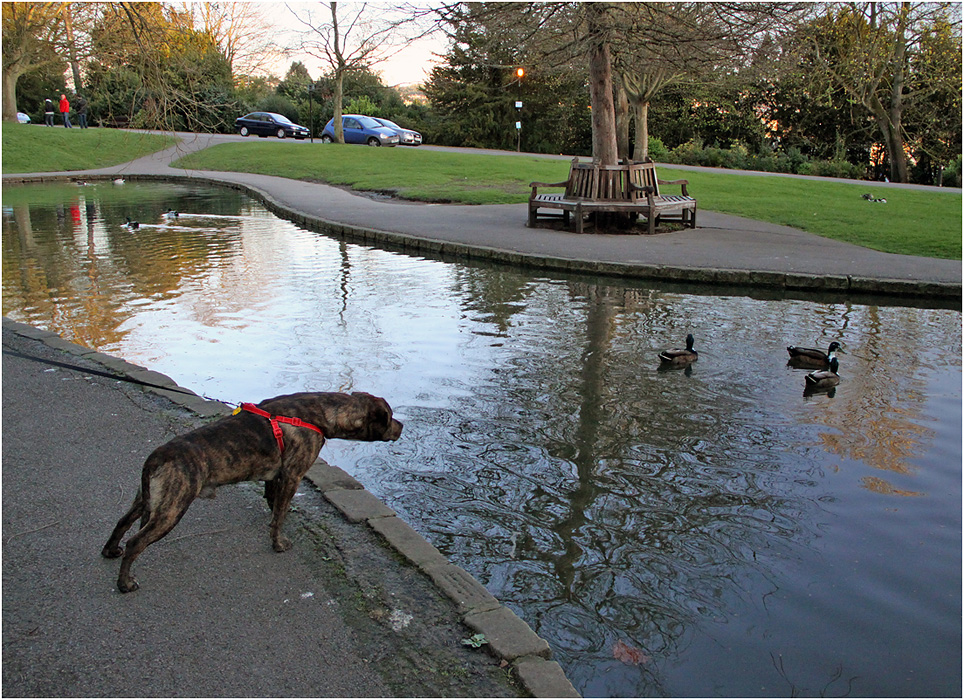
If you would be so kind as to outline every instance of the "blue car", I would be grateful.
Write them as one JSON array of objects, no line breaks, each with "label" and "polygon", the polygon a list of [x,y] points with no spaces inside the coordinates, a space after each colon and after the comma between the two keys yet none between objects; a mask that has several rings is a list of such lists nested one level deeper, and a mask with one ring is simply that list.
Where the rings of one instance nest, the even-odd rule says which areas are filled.
[{"label": "blue car", "polygon": [[[399,136],[394,130],[384,126],[371,117],[360,115],[349,114],[342,117],[342,121],[345,143],[354,144],[366,144],[370,146],[396,146],[399,142]],[[335,142],[334,121],[332,118],[324,128],[321,138],[324,143],[330,143]]]}]

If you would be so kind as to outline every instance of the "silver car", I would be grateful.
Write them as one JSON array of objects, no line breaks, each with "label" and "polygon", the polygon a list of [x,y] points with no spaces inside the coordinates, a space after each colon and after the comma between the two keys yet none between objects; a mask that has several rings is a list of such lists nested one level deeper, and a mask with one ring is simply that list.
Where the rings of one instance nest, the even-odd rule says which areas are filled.
[{"label": "silver car", "polygon": [[422,142],[422,137],[420,133],[402,127],[390,120],[379,118],[373,118],[382,125],[396,132],[399,137],[399,145],[419,146]]}]

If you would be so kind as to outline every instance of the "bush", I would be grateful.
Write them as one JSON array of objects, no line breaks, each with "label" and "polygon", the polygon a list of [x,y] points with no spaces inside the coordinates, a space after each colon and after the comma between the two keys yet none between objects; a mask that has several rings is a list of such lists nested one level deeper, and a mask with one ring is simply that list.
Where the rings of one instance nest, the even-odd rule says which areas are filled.
[{"label": "bush", "polygon": [[648,148],[649,156],[655,161],[663,161],[669,153],[669,151],[660,139],[652,136],[649,137]]}]

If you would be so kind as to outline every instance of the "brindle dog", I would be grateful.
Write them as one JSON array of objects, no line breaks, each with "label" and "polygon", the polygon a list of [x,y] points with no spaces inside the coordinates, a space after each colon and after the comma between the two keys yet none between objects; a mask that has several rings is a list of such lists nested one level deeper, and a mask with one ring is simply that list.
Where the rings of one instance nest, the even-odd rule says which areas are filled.
[{"label": "brindle dog", "polygon": [[[392,411],[386,400],[364,393],[357,392],[350,395],[339,393],[300,393],[267,399],[256,406],[272,415],[299,419],[320,429],[321,433],[305,427],[280,423],[284,446],[282,451],[268,418],[246,411],[229,416],[178,437],[159,447],[147,458],[142,472],[140,489],[130,509],[119,521],[102,551],[103,557],[114,558],[123,555],[117,586],[121,593],[137,590],[138,585],[130,572],[133,561],[151,544],[161,539],[174,528],[196,497],[214,498],[215,487],[246,481],[265,481],[265,497],[272,512],[270,534],[274,550],[281,553],[291,548],[291,542],[280,532],[292,499],[302,478],[316,459],[326,438],[372,441],[394,441],[400,437],[403,425],[392,417]],[[141,519],[140,527],[123,548],[121,540],[137,518]]]}]

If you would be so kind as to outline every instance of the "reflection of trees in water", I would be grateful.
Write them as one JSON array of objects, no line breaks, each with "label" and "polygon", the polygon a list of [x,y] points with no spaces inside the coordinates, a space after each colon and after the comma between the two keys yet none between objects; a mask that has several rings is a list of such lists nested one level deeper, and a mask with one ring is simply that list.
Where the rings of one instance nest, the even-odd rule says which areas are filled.
[{"label": "reflection of trees in water", "polygon": [[[933,439],[935,433],[923,411],[927,399],[928,381],[934,370],[948,365],[960,367],[961,324],[949,314],[919,309],[864,307],[845,308],[844,346],[841,391],[847,391],[847,402],[824,402],[821,411],[809,413],[802,421],[829,428],[818,435],[818,442],[825,450],[842,458],[859,462],[898,478],[912,476],[918,471],[913,461]],[[925,495],[915,490],[897,487],[881,476],[864,476],[859,481],[868,490],[885,495],[916,496]],[[920,341],[929,337],[938,341],[932,345]]]},{"label": "reflection of trees in water", "polygon": [[[473,287],[472,313],[486,317],[506,337],[504,358],[470,399],[460,400],[453,452],[466,451],[464,458],[445,456],[450,476],[424,477],[422,503],[438,500],[451,505],[452,520],[431,522],[437,544],[465,561],[487,561],[487,584],[500,599],[522,606],[531,625],[552,644],[577,686],[589,677],[614,673],[612,694],[660,692],[655,662],[628,669],[613,658],[613,645],[623,639],[657,659],[676,652],[688,626],[700,618],[724,619],[726,595],[744,590],[747,578],[770,576],[756,553],[784,549],[807,539],[804,509],[778,473],[780,462],[769,455],[774,442],[767,428],[756,425],[751,396],[710,389],[699,373],[658,373],[648,325],[675,325],[668,302],[656,292],[574,284],[521,289],[499,279],[495,305],[485,315],[483,290]],[[525,307],[516,302],[520,292],[528,292]],[[535,319],[547,319],[528,337]]]},{"label": "reflection of trees in water", "polygon": [[[129,302],[145,298],[161,299],[176,293],[185,279],[200,279],[229,254],[238,241],[215,234],[226,222],[207,220],[192,228],[187,219],[176,226],[153,228],[144,227],[135,233],[121,227],[129,211],[137,214],[133,217],[147,224],[161,221],[163,212],[178,207],[186,190],[162,186],[113,188],[110,184],[89,187],[41,185],[26,186],[16,193],[12,217],[3,216],[3,279],[4,309],[23,310],[23,320],[42,326],[89,347],[97,348],[115,344],[124,336],[120,326],[136,313]],[[206,213],[239,215],[244,201],[239,194],[227,192],[207,199]],[[204,303],[195,311],[204,315]]]}]

